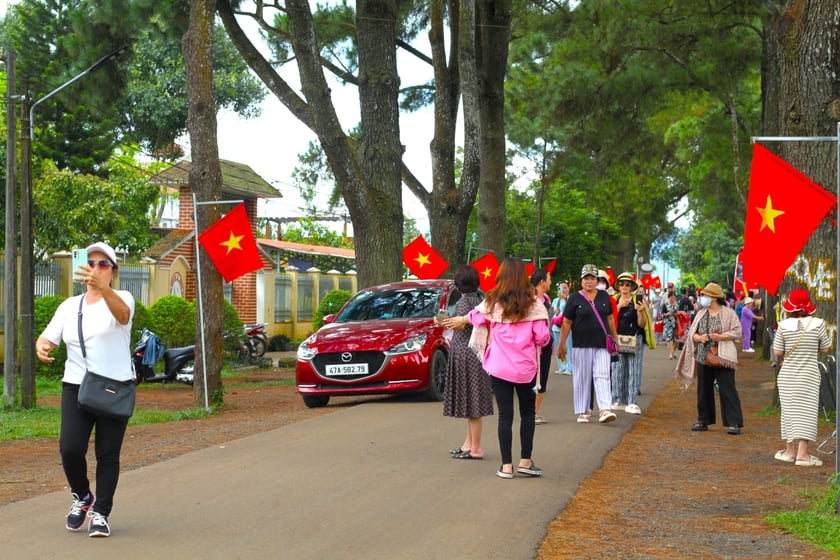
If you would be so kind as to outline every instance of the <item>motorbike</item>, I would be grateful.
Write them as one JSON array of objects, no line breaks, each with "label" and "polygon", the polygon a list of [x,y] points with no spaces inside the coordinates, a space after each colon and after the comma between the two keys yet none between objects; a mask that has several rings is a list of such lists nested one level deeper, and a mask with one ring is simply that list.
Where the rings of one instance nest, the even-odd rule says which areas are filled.
[{"label": "motorbike", "polygon": [[263,357],[268,348],[268,338],[265,331],[266,323],[259,323],[257,324],[249,324],[243,326],[246,338],[245,342],[247,347],[249,356],[254,357]]},{"label": "motorbike", "polygon": [[[175,381],[191,385],[194,381],[194,371],[195,345],[177,348],[166,349],[157,335],[148,329],[143,329],[139,339],[132,353],[133,363],[138,382],[157,383],[167,383]],[[164,371],[160,373],[154,373],[154,367],[162,356],[164,363]]]}]

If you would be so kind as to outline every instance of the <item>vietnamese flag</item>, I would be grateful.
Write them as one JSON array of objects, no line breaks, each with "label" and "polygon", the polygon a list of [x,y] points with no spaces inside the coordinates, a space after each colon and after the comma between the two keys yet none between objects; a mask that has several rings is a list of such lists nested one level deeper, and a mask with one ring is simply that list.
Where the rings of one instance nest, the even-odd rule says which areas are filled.
[{"label": "vietnamese flag", "polygon": [[498,261],[494,253],[491,252],[469,264],[478,271],[480,284],[479,286],[482,291],[486,293],[490,291],[496,284],[496,278],[499,267]]},{"label": "vietnamese flag", "polygon": [[[609,286],[613,286],[614,285],[616,280],[616,276],[612,267],[608,266],[605,271],[607,274]],[[634,277],[635,279],[635,274]]]},{"label": "vietnamese flag", "polygon": [[751,169],[745,226],[743,260],[744,281],[757,283],[765,287],[771,295],[775,294],[787,270],[816,228],[831,208],[836,206],[837,198],[785,161],[759,144],[755,144]]},{"label": "vietnamese flag", "polygon": [[553,260],[552,260],[543,267],[549,274],[553,274],[553,272],[556,266],[557,260],[555,257]]},{"label": "vietnamese flag", "polygon": [[651,275],[649,274],[645,274],[640,280],[641,285],[646,289],[650,289],[652,287],[653,283],[653,279]]},{"label": "vietnamese flag", "polygon": [[661,280],[659,276],[656,276],[652,278],[652,287],[655,289],[661,289],[662,285]]},{"label": "vietnamese flag", "polygon": [[420,235],[403,248],[402,258],[405,265],[418,279],[437,279],[449,268],[449,264],[428,244],[423,236]]},{"label": "vietnamese flag", "polygon": [[535,270],[535,266],[533,262],[529,262],[525,265],[526,271],[526,275],[530,278]]},{"label": "vietnamese flag", "polygon": [[199,241],[226,282],[230,282],[243,275],[262,268],[263,264],[249,220],[244,203],[240,203],[198,236]]}]

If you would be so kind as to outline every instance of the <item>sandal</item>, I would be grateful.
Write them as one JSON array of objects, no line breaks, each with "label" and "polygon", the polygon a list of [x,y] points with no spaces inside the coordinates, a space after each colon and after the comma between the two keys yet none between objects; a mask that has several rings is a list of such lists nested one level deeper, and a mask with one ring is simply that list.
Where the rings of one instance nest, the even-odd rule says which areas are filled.
[{"label": "sandal", "polygon": [[808,460],[796,460],[795,463],[796,466],[822,466],[823,464],[822,460],[814,456],[810,456]]},{"label": "sandal", "polygon": [[535,424],[538,425],[545,424],[546,422],[541,416],[537,415],[535,417]]},{"label": "sandal", "polygon": [[704,423],[700,422],[695,422],[691,427],[692,432],[693,431],[708,431],[708,425]]}]

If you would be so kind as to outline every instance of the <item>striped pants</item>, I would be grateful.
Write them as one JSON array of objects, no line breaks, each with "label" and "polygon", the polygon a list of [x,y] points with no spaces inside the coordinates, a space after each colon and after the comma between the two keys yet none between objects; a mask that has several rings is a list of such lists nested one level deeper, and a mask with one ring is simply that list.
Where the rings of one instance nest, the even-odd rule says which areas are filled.
[{"label": "striped pants", "polygon": [[610,356],[605,348],[573,348],[571,356],[573,371],[574,408],[577,415],[588,412],[591,399],[591,390],[594,381],[595,394],[599,410],[611,410]]}]

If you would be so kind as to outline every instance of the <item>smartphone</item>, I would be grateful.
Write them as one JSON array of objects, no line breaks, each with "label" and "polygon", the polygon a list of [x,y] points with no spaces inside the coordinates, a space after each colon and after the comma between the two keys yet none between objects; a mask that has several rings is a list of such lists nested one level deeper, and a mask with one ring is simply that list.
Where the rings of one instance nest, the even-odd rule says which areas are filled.
[{"label": "smartphone", "polygon": [[436,322],[441,323],[447,319],[449,318],[449,314],[447,310],[445,309],[439,309],[435,317]]},{"label": "smartphone", "polygon": [[77,279],[76,274],[79,268],[82,264],[87,265],[88,257],[87,249],[72,249],[72,255],[71,272],[73,276],[74,281],[79,282],[81,281]]}]

